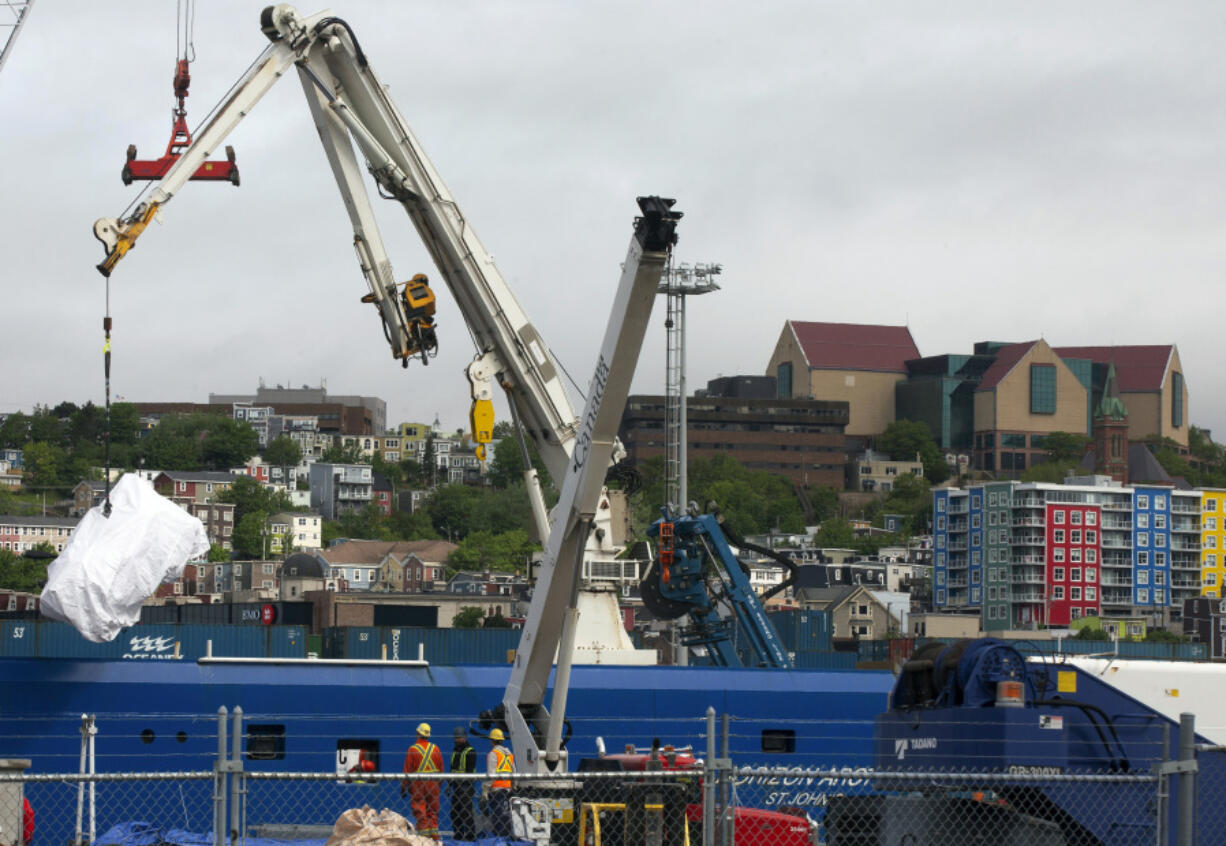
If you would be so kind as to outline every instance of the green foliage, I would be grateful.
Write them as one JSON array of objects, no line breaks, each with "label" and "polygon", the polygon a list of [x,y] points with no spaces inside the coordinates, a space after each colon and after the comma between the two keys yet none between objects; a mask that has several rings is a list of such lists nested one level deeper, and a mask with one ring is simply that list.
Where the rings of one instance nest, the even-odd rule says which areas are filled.
[{"label": "green foliage", "polygon": [[212,414],[193,414],[189,415],[169,415],[161,419],[140,444],[140,456],[145,466],[166,470],[224,470],[245,464],[258,450],[258,434],[249,426],[224,415]]},{"label": "green foliage", "polygon": [[346,445],[335,443],[324,451],[320,459],[324,463],[352,464],[370,464],[369,460],[365,458],[356,442],[352,442]]},{"label": "green foliage", "polygon": [[511,624],[499,611],[494,614],[486,617],[481,626],[488,629],[497,628],[507,629],[511,628]]},{"label": "green foliage", "polygon": [[61,481],[60,474],[67,462],[67,455],[63,447],[45,442],[35,442],[25,445],[23,452],[23,487],[29,491],[62,494],[68,489]]},{"label": "green foliage", "polygon": [[246,423],[227,417],[213,417],[206,429],[201,445],[201,455],[206,468],[217,471],[223,471],[233,467],[242,466],[258,452],[259,441],[257,432]]},{"label": "green foliage", "polygon": [[24,448],[29,440],[30,422],[28,416],[19,411],[8,416],[0,427],[0,447],[14,449]]},{"label": "green foliage", "polygon": [[838,548],[851,549],[856,547],[856,539],[854,531],[849,521],[840,517],[833,517],[823,522],[815,537],[815,545],[821,548]]},{"label": "green foliage", "polygon": [[430,498],[426,510],[438,535],[458,542],[479,529],[498,534],[528,526],[531,514],[526,492],[521,484],[502,489],[482,488],[457,484],[439,485]]},{"label": "green foliage", "polygon": [[429,513],[422,508],[414,512],[403,512],[395,511],[385,519],[384,525],[398,540],[419,540],[438,539],[439,535],[434,528]]},{"label": "green foliage", "polygon": [[207,556],[207,561],[215,563],[226,562],[230,560],[230,553],[220,544],[215,543],[211,544]]},{"label": "green foliage", "polygon": [[384,460],[380,454],[376,453],[371,458],[372,471],[385,477],[389,482],[392,488],[393,493],[403,485],[403,471],[398,463],[391,463]]},{"label": "green foliage", "polygon": [[390,541],[396,539],[392,533],[385,524],[385,517],[381,509],[371,502],[358,511],[346,512],[339,515],[336,522],[340,536],[353,539],[380,540]]},{"label": "green foliage", "polygon": [[[493,451],[493,459],[488,467],[487,476],[489,483],[496,488],[504,488],[523,483],[524,461],[518,437],[510,424],[499,424],[495,425],[495,436],[501,438]],[[527,443],[530,461],[537,472],[543,489],[552,487],[552,481],[534,442],[528,439]]]},{"label": "green foliage", "polygon": [[399,465],[402,479],[405,486],[410,489],[422,489],[430,486],[431,481],[428,469],[421,463],[413,459],[403,459]]},{"label": "green foliage", "polygon": [[[789,479],[763,471],[750,470],[728,456],[719,456],[712,459],[693,460],[689,464],[689,498],[702,506],[711,501],[717,503],[728,523],[740,535],[765,533],[773,529],[788,533],[801,532],[804,528],[804,515]],[[635,528],[641,535],[650,524],[660,517],[660,509],[665,503],[664,460],[657,458],[642,463],[638,469],[644,483],[642,489],[631,496]]]},{"label": "green foliage", "polygon": [[1188,641],[1188,638],[1172,632],[1162,629],[1158,629],[1150,628],[1145,637],[1145,641],[1149,642],[1172,643],[1182,643]]},{"label": "green foliage", "polygon": [[0,550],[0,588],[29,592],[36,592],[47,580],[47,567],[50,560],[18,555],[9,550]]},{"label": "green foliage", "polygon": [[806,489],[814,519],[819,523],[837,514],[839,507],[838,493],[834,488],[827,486],[813,486]]},{"label": "green foliage", "polygon": [[453,616],[452,625],[454,628],[473,629],[482,627],[484,619],[484,612],[480,607],[464,606]]},{"label": "green foliage", "polygon": [[1100,628],[1093,628],[1087,625],[1081,628],[1073,638],[1080,641],[1109,641],[1111,638],[1109,634]]},{"label": "green foliage", "polygon": [[877,449],[888,454],[891,460],[900,461],[914,461],[918,453],[923,466],[925,476],[931,484],[939,484],[949,477],[950,471],[942,453],[926,424],[901,418],[888,425],[884,432],[875,439]]},{"label": "green foliage", "polygon": [[1070,473],[1076,471],[1079,461],[1059,460],[1061,461],[1049,460],[1026,468],[1020,475],[1020,480],[1026,482],[1038,482],[1061,483]]},{"label": "green foliage", "polygon": [[261,559],[265,557],[266,543],[266,534],[268,527],[268,513],[260,510],[247,511],[242,518],[237,519],[232,537],[232,546],[238,558]]},{"label": "green foliage", "polygon": [[458,548],[451,553],[448,559],[448,569],[453,572],[458,570],[511,572],[525,570],[529,559],[536,547],[522,528],[499,533],[484,530],[471,533],[459,543]]},{"label": "green foliage", "polygon": [[930,481],[906,473],[895,480],[891,490],[881,502],[881,513],[900,514],[906,518],[905,536],[926,533],[930,521],[932,501]]},{"label": "green foliage", "polygon": [[1045,436],[1043,445],[1049,456],[1049,461],[1075,464],[1080,462],[1090,442],[1090,438],[1083,433],[1072,433],[1056,431]]},{"label": "green foliage", "polygon": [[274,490],[247,476],[240,476],[229,489],[221,492],[217,497],[219,501],[235,504],[235,514],[234,518],[236,528],[246,515],[258,512],[264,514],[266,518],[274,513],[293,510],[289,495],[283,491]]},{"label": "green foliage", "polygon": [[285,475],[282,479],[288,484],[289,479],[288,470],[298,465],[302,459],[302,451],[300,446],[292,437],[281,435],[271,441],[265,451],[265,461],[270,465],[282,468]]}]

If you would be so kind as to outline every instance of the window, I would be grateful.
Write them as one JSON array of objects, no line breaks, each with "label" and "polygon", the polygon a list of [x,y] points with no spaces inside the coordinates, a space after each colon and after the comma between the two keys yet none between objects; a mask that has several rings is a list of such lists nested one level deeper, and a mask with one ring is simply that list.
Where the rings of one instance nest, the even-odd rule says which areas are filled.
[{"label": "window", "polygon": [[1062,509],[1057,509],[1053,511],[1053,522],[1058,525],[1065,524],[1065,511]]},{"label": "window", "polygon": [[1146,551],[1137,551],[1137,564],[1141,566],[1149,566],[1149,553]]},{"label": "window", "polygon": [[1082,544],[1082,530],[1070,530],[1070,542],[1074,544]]},{"label": "window", "polygon": [[1204,579],[1204,584],[1210,586],[1216,586],[1217,582],[1217,574],[1210,572],[1205,574]]},{"label": "window", "polygon": [[1097,572],[1096,568],[1088,567],[1085,571],[1085,581],[1088,583],[1095,583],[1097,579]]},{"label": "window", "polygon": [[1087,511],[1085,514],[1085,525],[1089,526],[1093,526],[1097,525],[1097,513],[1093,511]]},{"label": "window", "polygon": [[939,516],[937,519],[937,530],[942,531],[946,530],[946,518],[943,516]]},{"label": "window", "polygon": [[1070,548],[1070,561],[1080,563],[1082,559],[1082,548]]},{"label": "window", "polygon": [[1061,567],[1056,567],[1053,571],[1053,581],[1064,581],[1065,577],[1065,568]]},{"label": "window", "polygon": [[793,377],[793,367],[791,362],[782,362],[777,365],[776,376],[777,382],[776,387],[777,399],[792,399]]},{"label": "window", "polygon": [[1216,553],[1207,553],[1205,557],[1207,566],[1217,566],[1217,557]]},{"label": "window", "polygon": [[1172,388],[1171,423],[1174,428],[1179,428],[1183,426],[1183,378],[1180,372],[1172,372]]},{"label": "window", "polygon": [[1216,536],[1208,536],[1205,540],[1207,548],[1216,549],[1217,545],[1217,540]]},{"label": "window", "polygon": [[1147,509],[1149,506],[1149,499],[1148,495],[1142,494],[1137,494],[1136,499],[1136,504],[1138,509]]},{"label": "window", "polygon": [[1150,546],[1149,533],[1145,532],[1139,532],[1137,535],[1137,547],[1145,547]]},{"label": "window", "polygon": [[980,514],[976,513],[972,515],[971,522],[971,527],[975,529],[981,528],[981,519]]},{"label": "window", "polygon": [[1165,604],[1165,591],[1161,589],[1155,589],[1153,593],[1154,603],[1157,604]]},{"label": "window", "polygon": [[1162,533],[1155,533],[1153,537],[1154,542],[1154,546],[1159,547],[1166,547],[1166,540],[1167,536]]},{"label": "window", "polygon": [[997,493],[993,492],[989,492],[988,501],[990,506],[995,506],[997,503]]},{"label": "window", "polygon": [[1097,550],[1093,547],[1085,549],[1085,563],[1097,563]]},{"label": "window", "polygon": [[1065,530],[1061,529],[1053,530],[1053,543],[1064,543],[1066,537]]},{"label": "window", "polygon": [[1154,585],[1165,585],[1165,578],[1166,574],[1165,571],[1156,570],[1154,573]]},{"label": "window", "polygon": [[1063,600],[1065,597],[1065,588],[1061,585],[1057,585],[1052,588],[1052,596],[1053,600]]},{"label": "window", "polygon": [[1082,609],[1075,606],[1070,608],[1071,619],[1080,619],[1082,615]]},{"label": "window", "polygon": [[971,509],[980,509],[982,504],[982,497],[978,494],[973,494],[971,500]]},{"label": "window", "polygon": [[1086,530],[1085,535],[1085,540],[1086,544],[1092,545],[1097,544],[1097,534],[1096,530]]},{"label": "window", "polygon": [[1053,549],[1053,561],[1058,562],[1065,562],[1065,549],[1062,547],[1058,547]]},{"label": "window", "polygon": [[1082,588],[1079,586],[1073,586],[1070,590],[1070,599],[1074,601],[1081,601]]},{"label": "window", "polygon": [[281,760],[285,758],[285,725],[276,724],[250,724],[247,728],[246,757],[250,760]]},{"label": "window", "polygon": [[1159,529],[1166,529],[1166,516],[1163,514],[1154,514],[1154,528]]},{"label": "window", "polygon": [[1217,510],[1217,500],[1210,498],[1206,498],[1203,503],[1203,511],[1210,512]]},{"label": "window", "polygon": [[1136,527],[1140,529],[1145,529],[1149,527],[1149,515],[1145,513],[1140,513],[1136,515]]},{"label": "window", "polygon": [[1070,568],[1070,581],[1079,582],[1082,580],[1082,572],[1081,568]]},{"label": "window", "polygon": [[795,731],[790,729],[768,729],[761,732],[761,751],[772,753],[795,753]]},{"label": "window", "polygon": [[1154,565],[1160,567],[1165,567],[1167,564],[1166,552],[1158,551],[1154,553]]},{"label": "window", "polygon": [[943,497],[937,500],[937,508],[938,512],[946,512],[946,501]]},{"label": "window", "polygon": [[1205,528],[1209,530],[1217,530],[1217,522],[1216,517],[1209,517],[1205,519]]},{"label": "window", "polygon": [[1070,511],[1070,523],[1074,525],[1081,525],[1083,521],[1083,512],[1078,510]]},{"label": "window", "polygon": [[1136,575],[1137,575],[1136,581],[1138,585],[1149,585],[1149,570],[1139,570]]},{"label": "window", "polygon": [[1085,589],[1085,601],[1097,601],[1097,592],[1095,587],[1091,586],[1087,586]]},{"label": "window", "polygon": [[1148,604],[1149,600],[1149,594],[1148,589],[1142,588],[1137,589],[1137,600],[1138,604]]},{"label": "window", "polygon": [[1050,364],[1032,364],[1030,370],[1030,413],[1035,414],[1054,414],[1056,410],[1056,379],[1057,375],[1055,366]]},{"label": "window", "polygon": [[1154,508],[1157,510],[1166,510],[1166,498],[1164,495],[1156,494],[1154,496]]},{"label": "window", "polygon": [[375,581],[375,570],[368,570],[367,579],[368,581],[373,582]]}]

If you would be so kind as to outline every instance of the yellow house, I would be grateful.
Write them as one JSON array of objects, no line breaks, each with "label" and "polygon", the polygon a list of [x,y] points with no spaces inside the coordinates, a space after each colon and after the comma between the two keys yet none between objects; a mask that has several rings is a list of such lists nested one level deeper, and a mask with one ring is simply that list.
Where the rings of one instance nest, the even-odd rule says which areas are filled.
[{"label": "yellow house", "polygon": [[1202,595],[1217,598],[1222,596],[1222,586],[1226,581],[1226,489],[1204,489],[1201,495],[1202,516],[1201,521],[1201,569]]}]

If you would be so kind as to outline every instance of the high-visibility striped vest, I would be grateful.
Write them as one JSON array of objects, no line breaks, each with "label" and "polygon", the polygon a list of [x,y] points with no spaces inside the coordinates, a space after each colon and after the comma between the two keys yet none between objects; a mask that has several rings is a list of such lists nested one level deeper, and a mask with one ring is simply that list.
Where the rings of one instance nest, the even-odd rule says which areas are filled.
[{"label": "high-visibility striped vest", "polygon": [[432,773],[439,772],[433,761],[434,752],[438,749],[431,743],[426,743],[423,747],[418,744],[422,751],[422,757],[417,770],[418,773]]},{"label": "high-visibility striped vest", "polygon": [[[495,746],[494,751],[496,758],[496,772],[501,774],[504,773],[510,773],[514,771],[514,761],[513,754],[501,746]],[[499,779],[491,782],[491,788],[496,789],[510,789],[512,785],[510,779]]]}]

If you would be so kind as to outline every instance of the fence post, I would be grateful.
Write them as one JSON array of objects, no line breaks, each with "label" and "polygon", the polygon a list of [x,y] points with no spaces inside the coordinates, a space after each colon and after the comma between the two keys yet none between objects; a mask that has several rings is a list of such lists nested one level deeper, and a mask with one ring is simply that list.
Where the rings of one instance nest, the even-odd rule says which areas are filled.
[{"label": "fence post", "polygon": [[732,816],[731,799],[731,789],[732,769],[730,757],[730,714],[724,713],[721,717],[721,756],[718,764],[720,768],[719,808],[719,846],[732,846],[735,833]]},{"label": "fence post", "polygon": [[[1169,843],[1170,811],[1169,807],[1170,793],[1169,787],[1170,779],[1165,767],[1160,766],[1156,769],[1158,773],[1157,784],[1157,813],[1156,846],[1162,846]],[[1161,763],[1166,764],[1171,761],[1170,730],[1170,724],[1164,721],[1162,728],[1162,744]]]},{"label": "fence post", "polygon": [[1195,717],[1190,713],[1181,713],[1179,732],[1179,761],[1180,765],[1177,834],[1177,846],[1195,846],[1194,825],[1196,782]]},{"label": "fence post", "polygon": [[702,846],[714,846],[715,842],[716,800],[716,715],[714,707],[708,707],[706,714],[706,729],[707,739],[705,768],[703,783],[703,813]]},{"label": "fence post", "polygon": [[214,846],[226,846],[226,836],[225,832],[226,820],[225,802],[226,798],[226,771],[225,767],[227,751],[226,732],[227,727],[226,720],[228,712],[225,706],[220,706],[217,713],[218,721],[218,753],[214,765],[214,791],[213,842]]},{"label": "fence post", "polygon": [[230,826],[231,846],[240,846],[245,843],[245,823],[243,819],[245,786],[243,774],[242,744],[243,734],[242,720],[243,714],[241,706],[236,706],[233,712],[232,749],[230,763],[231,780],[230,785]]}]

